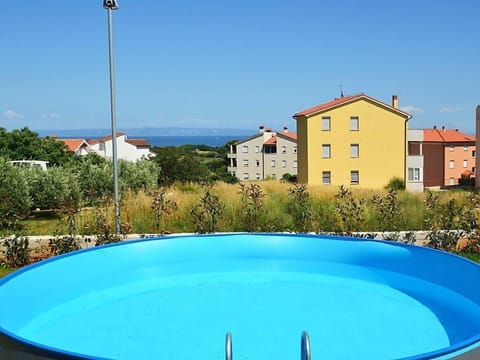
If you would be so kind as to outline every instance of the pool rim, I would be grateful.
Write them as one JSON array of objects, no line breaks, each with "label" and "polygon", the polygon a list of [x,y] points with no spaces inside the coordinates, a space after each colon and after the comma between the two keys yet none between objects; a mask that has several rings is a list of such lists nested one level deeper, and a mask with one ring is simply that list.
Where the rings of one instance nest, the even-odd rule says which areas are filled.
[{"label": "pool rim", "polygon": [[[47,259],[25,266],[7,275],[0,279],[0,286],[12,280],[25,272],[31,271],[40,266],[48,265],[49,263],[80,254],[107,248],[112,248],[118,246],[127,246],[137,243],[180,239],[196,237],[196,238],[207,237],[227,237],[241,235],[260,236],[296,237],[345,241],[371,242],[387,244],[393,246],[410,249],[414,248],[417,251],[431,251],[436,252],[444,256],[449,256],[454,258],[458,261],[462,261],[472,264],[480,269],[480,264],[461,256],[448,252],[413,244],[409,244],[388,240],[375,239],[359,237],[331,235],[315,234],[282,233],[260,232],[251,233],[245,232],[235,232],[233,233],[195,234],[180,234],[149,237],[134,239],[108,244],[86,248],[51,257]],[[89,359],[98,360],[112,360],[112,359],[82,354],[49,346],[32,341],[16,335],[5,329],[0,324],[0,340],[6,339],[8,341],[37,355],[53,359],[70,359],[85,360]],[[473,346],[480,347],[480,333],[448,347],[433,351],[403,358],[397,360],[421,360],[441,358],[442,356],[460,354],[468,348]],[[0,351],[2,347],[0,343]]]}]

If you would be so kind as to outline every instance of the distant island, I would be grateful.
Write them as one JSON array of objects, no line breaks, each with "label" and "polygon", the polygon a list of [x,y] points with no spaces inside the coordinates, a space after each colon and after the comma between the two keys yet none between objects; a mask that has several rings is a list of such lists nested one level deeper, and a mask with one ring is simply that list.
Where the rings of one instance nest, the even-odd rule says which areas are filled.
[{"label": "distant island", "polygon": [[[119,128],[116,130],[126,133],[128,137],[166,136],[228,136],[239,137],[248,136],[253,134],[258,130],[231,128],[193,128],[171,127],[147,127],[143,128]],[[56,135],[57,137],[70,138],[96,138],[106,136],[111,133],[111,129],[44,129],[40,130],[35,130],[41,137]]]}]

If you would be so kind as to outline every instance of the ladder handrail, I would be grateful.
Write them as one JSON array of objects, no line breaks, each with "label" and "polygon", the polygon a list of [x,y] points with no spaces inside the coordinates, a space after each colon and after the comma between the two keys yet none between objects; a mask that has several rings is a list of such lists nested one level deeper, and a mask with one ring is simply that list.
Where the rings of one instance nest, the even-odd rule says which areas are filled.
[{"label": "ladder handrail", "polygon": [[225,359],[228,360],[233,360],[232,351],[232,337],[230,333],[231,332],[227,332],[225,342]]},{"label": "ladder handrail", "polygon": [[311,360],[310,342],[308,333],[305,331],[302,332],[301,341],[301,360]]}]

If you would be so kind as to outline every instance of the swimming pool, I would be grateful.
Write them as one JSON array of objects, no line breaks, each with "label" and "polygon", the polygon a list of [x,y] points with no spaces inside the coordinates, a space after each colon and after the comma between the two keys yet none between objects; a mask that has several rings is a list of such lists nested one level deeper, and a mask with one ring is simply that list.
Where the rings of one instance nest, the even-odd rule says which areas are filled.
[{"label": "swimming pool", "polygon": [[234,359],[300,359],[300,333],[308,331],[313,359],[412,359],[445,358],[477,351],[480,339],[480,267],[466,259],[426,248],[373,240],[320,236],[276,234],[224,234],[204,236],[182,236],[133,241],[76,252],[48,260],[23,269],[3,279],[0,285],[0,356],[21,351],[45,358],[153,359],[225,359],[225,333],[231,333]]}]

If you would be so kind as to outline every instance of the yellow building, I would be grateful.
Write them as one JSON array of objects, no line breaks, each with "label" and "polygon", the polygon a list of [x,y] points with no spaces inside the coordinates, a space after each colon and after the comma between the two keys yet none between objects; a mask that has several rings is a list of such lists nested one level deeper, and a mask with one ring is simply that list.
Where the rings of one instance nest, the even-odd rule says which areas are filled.
[{"label": "yellow building", "polygon": [[293,117],[297,121],[298,171],[298,182],[312,184],[357,186],[365,188],[383,188],[394,176],[405,180],[406,174],[407,146],[407,137],[408,121],[412,116],[399,109],[397,96],[393,96],[391,105],[387,104],[363,94],[348,96],[343,96],[334,100],[297,113]]}]

